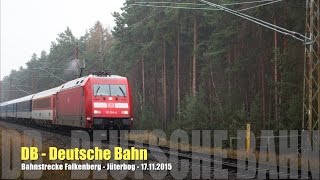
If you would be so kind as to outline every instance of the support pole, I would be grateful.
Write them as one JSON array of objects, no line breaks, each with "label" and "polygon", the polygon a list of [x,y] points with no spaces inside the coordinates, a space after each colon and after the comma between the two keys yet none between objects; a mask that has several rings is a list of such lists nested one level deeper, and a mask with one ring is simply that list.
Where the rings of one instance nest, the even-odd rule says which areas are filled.
[{"label": "support pole", "polygon": [[303,102],[303,114],[302,129],[307,128],[311,132],[316,129],[320,129],[320,115],[319,117],[320,109],[320,65],[319,54],[320,50],[319,49],[320,45],[319,34],[319,0],[306,0],[306,36],[310,39],[311,43],[306,44],[305,48],[304,77]]}]

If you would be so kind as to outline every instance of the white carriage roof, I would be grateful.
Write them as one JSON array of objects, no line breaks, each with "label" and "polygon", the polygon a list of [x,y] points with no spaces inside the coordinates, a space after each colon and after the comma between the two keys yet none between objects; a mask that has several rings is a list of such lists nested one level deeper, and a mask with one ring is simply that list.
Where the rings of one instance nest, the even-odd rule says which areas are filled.
[{"label": "white carriage roof", "polygon": [[37,99],[45,97],[50,96],[57,93],[61,88],[61,86],[60,86],[50,89],[37,93],[33,96],[33,99]]},{"label": "white carriage roof", "polygon": [[9,105],[14,103],[17,99],[15,99],[13,100],[7,101],[1,104],[1,106]]},{"label": "white carriage roof", "polygon": [[89,76],[86,76],[79,78],[69,81],[62,85],[61,86],[61,90],[63,90],[79,86],[83,86],[92,75],[87,75]]},{"label": "white carriage roof", "polygon": [[83,86],[86,82],[92,75],[88,75],[90,76],[85,76],[80,78],[69,81],[57,87],[47,90],[37,93],[33,96],[33,99],[37,99],[53,95],[62,90],[63,90],[78,86]]},{"label": "white carriage roof", "polygon": [[8,100],[7,102],[4,102],[0,104],[0,106],[4,106],[8,104]]},{"label": "white carriage roof", "polygon": [[34,95],[33,93],[32,95],[30,95],[16,99],[8,102],[8,104],[17,103],[25,101],[33,100],[32,99]]}]

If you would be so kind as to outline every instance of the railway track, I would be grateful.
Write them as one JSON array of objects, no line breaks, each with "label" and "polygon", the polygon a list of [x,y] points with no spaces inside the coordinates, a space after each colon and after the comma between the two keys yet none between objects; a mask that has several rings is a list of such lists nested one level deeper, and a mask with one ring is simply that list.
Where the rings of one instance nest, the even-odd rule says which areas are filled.
[{"label": "railway track", "polygon": [[[208,173],[212,174],[216,171],[221,171],[221,168],[217,169],[216,170],[215,165],[220,165],[224,169],[228,170],[228,174],[227,178],[231,179],[242,178],[253,178],[245,174],[239,174],[239,169],[252,171],[257,172],[263,170],[268,170],[261,168],[255,168],[247,169],[247,166],[242,166],[238,165],[239,160],[243,162],[241,164],[249,163],[241,160],[230,158],[224,158],[220,157],[217,161],[213,155],[196,152],[188,151],[183,150],[179,149],[170,148],[166,146],[158,146],[147,143],[143,143],[131,140],[124,139],[120,138],[114,138],[108,141],[103,141],[103,146],[120,146],[125,147],[146,148],[151,155],[148,159],[148,162],[155,162],[172,163],[174,167],[184,168],[188,168],[190,173],[193,168],[207,169],[207,172],[201,172],[204,173]],[[21,123],[17,124],[11,122],[5,121],[0,121],[0,127],[6,128],[15,129],[12,125],[21,126],[19,131],[29,130],[30,128],[50,133],[61,138],[71,138],[70,130],[53,129],[35,125],[27,126]],[[276,174],[290,177],[288,173],[284,172],[280,172],[279,167],[280,166],[276,166],[277,172],[269,171],[269,175]],[[298,175],[293,178],[297,179],[301,178],[302,169],[301,171],[300,169]],[[309,178],[311,178],[311,173],[320,173],[308,171],[303,173],[307,173]],[[68,145],[65,142],[59,145],[66,146]],[[182,164],[188,160],[189,164]],[[203,176],[195,175],[196,177],[200,178]],[[263,167],[271,166],[267,164]],[[257,173],[255,173],[255,178],[257,178]],[[191,175],[188,177],[192,178]],[[169,160],[173,159],[174,161]]]}]

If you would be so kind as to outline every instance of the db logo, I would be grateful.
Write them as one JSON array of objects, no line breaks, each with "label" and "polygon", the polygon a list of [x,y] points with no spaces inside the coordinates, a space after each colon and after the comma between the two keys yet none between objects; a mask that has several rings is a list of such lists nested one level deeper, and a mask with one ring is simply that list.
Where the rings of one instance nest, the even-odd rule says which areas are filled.
[{"label": "db logo", "polygon": [[37,160],[38,158],[38,148],[36,147],[21,147],[21,160]]},{"label": "db logo", "polygon": [[115,104],[114,106],[114,103],[108,103],[108,108],[114,108]]}]

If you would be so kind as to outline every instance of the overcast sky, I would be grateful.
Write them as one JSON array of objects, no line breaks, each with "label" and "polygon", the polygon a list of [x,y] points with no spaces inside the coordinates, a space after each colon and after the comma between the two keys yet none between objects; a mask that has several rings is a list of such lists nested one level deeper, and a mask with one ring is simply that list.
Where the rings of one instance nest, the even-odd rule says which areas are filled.
[{"label": "overcast sky", "polygon": [[125,0],[0,0],[1,6],[1,79],[5,76],[10,74],[12,69],[17,69],[21,66],[25,67],[25,63],[29,61],[33,53],[39,55],[42,50],[48,51],[52,42],[57,38],[57,34],[62,32],[69,26],[74,35],[77,37],[84,35],[85,31],[93,27],[94,23],[99,20],[106,27],[112,28],[115,24],[111,14],[116,11],[119,12]]}]

